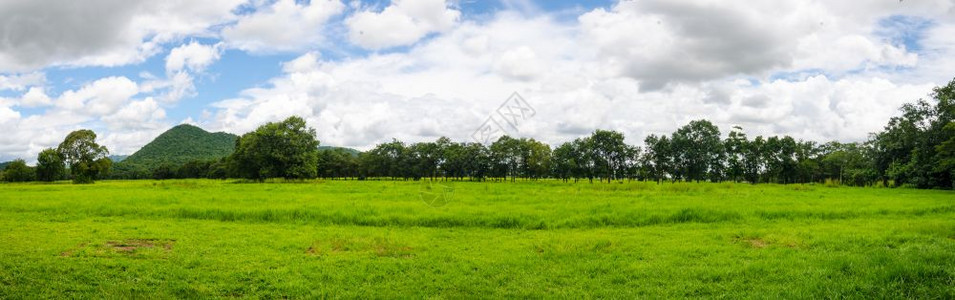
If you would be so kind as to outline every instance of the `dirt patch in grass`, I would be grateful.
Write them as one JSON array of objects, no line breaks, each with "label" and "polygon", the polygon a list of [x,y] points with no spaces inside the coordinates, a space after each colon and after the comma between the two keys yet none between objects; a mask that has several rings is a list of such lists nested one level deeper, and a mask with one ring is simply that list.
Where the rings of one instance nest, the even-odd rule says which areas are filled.
[{"label": "dirt patch in grass", "polygon": [[80,243],[77,247],[64,251],[60,253],[60,256],[67,257],[72,256],[79,250],[84,248],[89,244],[84,242],[85,243]]},{"label": "dirt patch in grass", "polygon": [[758,238],[753,238],[749,239],[744,240],[750,247],[759,249],[767,247],[769,244],[768,242],[762,239]]},{"label": "dirt patch in grass", "polygon": [[142,239],[127,239],[119,241],[115,240],[107,241],[105,244],[106,247],[121,253],[127,253],[135,251],[142,248],[161,248],[166,251],[171,251],[175,240]]},{"label": "dirt patch in grass", "polygon": [[166,258],[173,248],[176,240],[164,239],[125,239],[121,240],[108,240],[102,243],[81,243],[75,247],[59,253],[63,257],[117,257],[122,256],[138,258]]}]

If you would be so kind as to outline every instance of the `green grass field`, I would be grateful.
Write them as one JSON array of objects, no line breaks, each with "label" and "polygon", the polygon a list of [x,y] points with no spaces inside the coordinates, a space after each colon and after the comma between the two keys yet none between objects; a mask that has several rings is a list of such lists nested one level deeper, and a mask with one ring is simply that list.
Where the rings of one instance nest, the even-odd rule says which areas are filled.
[{"label": "green grass field", "polygon": [[456,182],[450,204],[435,208],[421,200],[421,182],[347,181],[247,184],[221,180],[99,182],[94,185],[0,184],[0,298],[230,298],[234,297],[293,298],[621,298],[644,297],[813,298],[955,298],[955,192],[926,190],[699,183],[582,183],[540,182],[488,183]]}]

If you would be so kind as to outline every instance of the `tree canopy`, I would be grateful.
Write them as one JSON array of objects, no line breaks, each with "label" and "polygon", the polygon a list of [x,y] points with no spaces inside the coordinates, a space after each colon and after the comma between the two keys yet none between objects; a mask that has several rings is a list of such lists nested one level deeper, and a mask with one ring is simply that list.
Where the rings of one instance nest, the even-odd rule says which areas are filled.
[{"label": "tree canopy", "polygon": [[317,177],[318,153],[319,142],[316,138],[315,129],[307,127],[303,118],[292,116],[281,122],[271,122],[261,126],[254,131],[242,135],[236,142],[235,151],[230,158],[233,167],[238,177],[259,180],[270,178],[298,179],[313,178]]},{"label": "tree canopy", "polygon": [[69,167],[72,178],[74,183],[92,183],[99,176],[105,176],[109,171],[112,162],[106,157],[109,153],[106,147],[98,145],[95,141],[96,135],[93,131],[84,129],[71,132],[57,148],[57,151]]}]

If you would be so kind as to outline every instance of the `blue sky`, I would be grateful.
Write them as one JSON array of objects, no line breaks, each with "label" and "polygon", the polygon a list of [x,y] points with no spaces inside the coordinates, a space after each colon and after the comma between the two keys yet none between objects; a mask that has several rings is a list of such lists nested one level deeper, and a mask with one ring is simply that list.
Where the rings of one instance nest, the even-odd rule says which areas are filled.
[{"label": "blue sky", "polygon": [[130,154],[172,125],[189,122],[209,130],[241,134],[264,123],[299,114],[317,131],[322,144],[366,148],[395,137],[412,142],[444,136],[466,141],[508,96],[518,91],[538,113],[507,134],[538,138],[554,145],[600,128],[622,131],[635,144],[648,134],[668,132],[693,119],[708,118],[726,131],[739,124],[752,135],[788,134],[801,139],[857,141],[884,125],[900,104],[926,96],[933,86],[944,84],[954,76],[955,4],[951,1],[851,1],[834,3],[794,0],[765,3],[699,0],[549,1],[511,0],[294,1],[238,0],[186,1],[105,1],[85,4],[62,0],[18,1],[0,3],[0,81],[0,126],[12,132],[0,137],[0,161],[19,157],[32,161],[41,149],[54,146],[71,130],[91,127],[114,154]]}]

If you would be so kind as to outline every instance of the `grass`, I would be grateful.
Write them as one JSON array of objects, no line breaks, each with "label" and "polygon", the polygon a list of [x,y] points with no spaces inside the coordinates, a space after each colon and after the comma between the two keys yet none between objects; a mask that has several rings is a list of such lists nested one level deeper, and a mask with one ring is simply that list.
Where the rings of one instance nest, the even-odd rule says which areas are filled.
[{"label": "grass", "polygon": [[222,298],[245,297],[280,298],[621,298],[644,297],[817,298],[955,298],[955,193],[948,191],[830,187],[819,185],[763,185],[699,183],[572,184],[552,181],[505,183],[456,182],[451,203],[436,208],[422,202],[420,182],[344,181],[250,184],[205,180],[99,182],[94,185],[42,184],[0,184],[0,298]]}]

